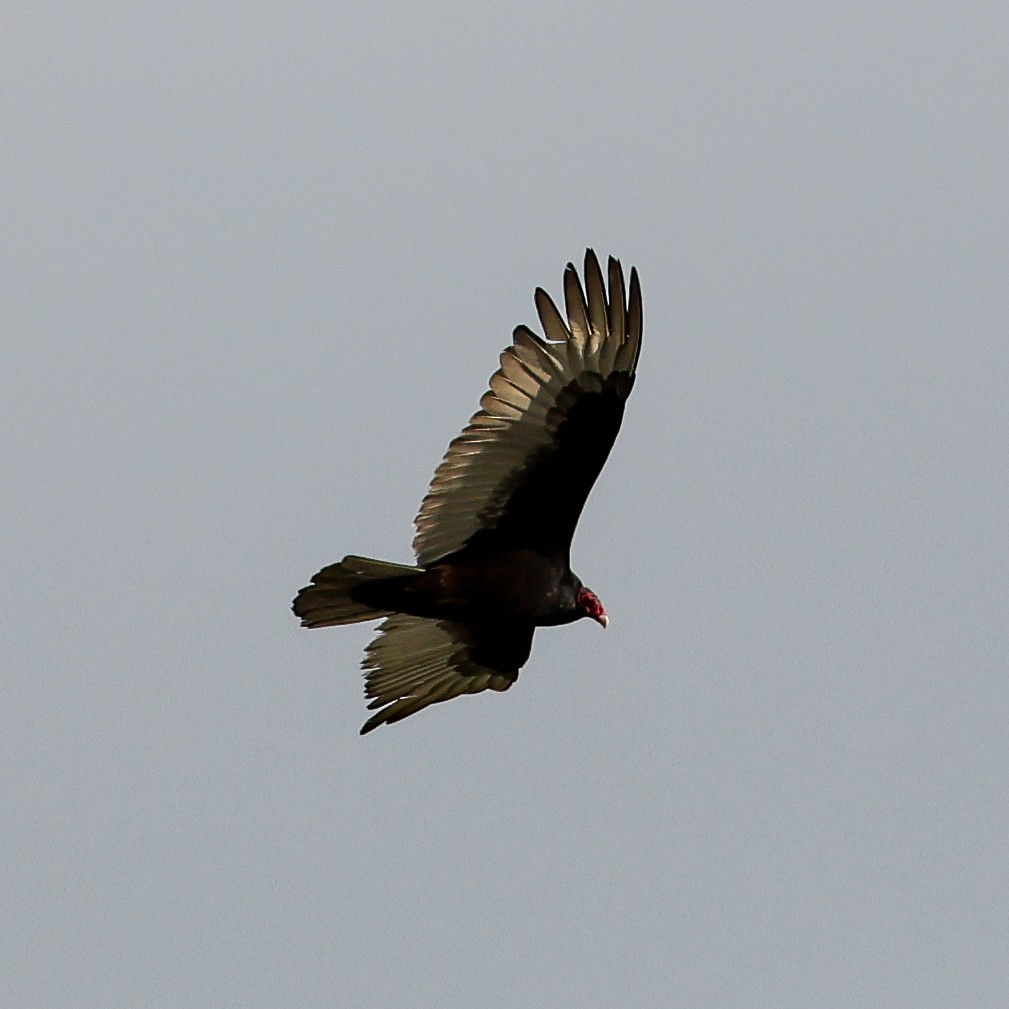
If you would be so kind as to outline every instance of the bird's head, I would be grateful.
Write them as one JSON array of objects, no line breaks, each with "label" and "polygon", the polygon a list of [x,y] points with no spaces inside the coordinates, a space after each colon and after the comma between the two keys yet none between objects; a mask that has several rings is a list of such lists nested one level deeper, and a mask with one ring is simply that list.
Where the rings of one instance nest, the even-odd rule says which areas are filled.
[{"label": "bird's head", "polygon": [[576,605],[581,616],[589,617],[601,624],[605,629],[608,625],[608,617],[600,600],[591,590],[582,586],[578,591],[576,597]]}]

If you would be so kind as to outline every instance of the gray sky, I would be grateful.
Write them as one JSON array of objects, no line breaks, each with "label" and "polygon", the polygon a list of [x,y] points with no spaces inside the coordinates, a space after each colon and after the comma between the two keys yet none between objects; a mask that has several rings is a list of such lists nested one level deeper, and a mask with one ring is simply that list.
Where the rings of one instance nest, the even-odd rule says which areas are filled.
[{"label": "gray sky", "polygon": [[[95,5],[81,12],[23,4],[3,18],[4,268],[0,277],[0,415],[6,433],[2,601],[3,997],[11,1007],[612,1007],[1003,1007],[1009,997],[1009,802],[1007,798],[1009,230],[1009,14],[997,5],[876,3],[866,4],[533,4]],[[645,295],[645,349],[625,425],[574,542],[575,569],[603,598],[612,622],[542,632],[514,690],[446,703],[364,739],[359,661],[371,627],[301,631],[289,600],[314,571],[350,551],[409,561],[412,517],[445,446],[472,413],[514,324],[534,322],[533,287],[559,292],[563,267],[589,245],[639,267]]]}]

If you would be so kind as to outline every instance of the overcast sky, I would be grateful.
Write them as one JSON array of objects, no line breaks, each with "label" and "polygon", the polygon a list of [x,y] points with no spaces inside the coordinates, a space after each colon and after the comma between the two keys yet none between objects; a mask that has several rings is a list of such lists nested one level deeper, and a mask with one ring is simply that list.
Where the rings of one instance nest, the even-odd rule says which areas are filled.
[{"label": "overcast sky", "polygon": [[[15,4],[0,33],[5,177],[0,284],[0,419],[4,433],[0,732],[3,1004],[14,1007],[314,1007],[470,1009],[650,1007],[999,1007],[1009,1002],[1009,514],[1009,60],[1009,14],[998,4],[532,4]],[[409,562],[412,518],[444,448],[473,412],[515,324],[534,322],[533,288],[560,293],[563,267],[590,246],[641,270],[645,344],[623,431],[582,518],[572,561],[608,607],[609,631],[587,622],[543,632],[512,691],[456,700],[364,738],[360,664],[371,626],[303,631],[289,601],[318,568],[350,552]]]}]

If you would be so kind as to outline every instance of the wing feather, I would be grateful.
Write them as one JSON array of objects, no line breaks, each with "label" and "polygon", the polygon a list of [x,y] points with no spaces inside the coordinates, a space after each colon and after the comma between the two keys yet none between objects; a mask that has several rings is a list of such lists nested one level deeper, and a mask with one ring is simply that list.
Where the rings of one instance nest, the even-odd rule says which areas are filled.
[{"label": "wing feather", "polygon": [[[586,251],[583,284],[571,263],[564,273],[565,321],[551,297],[541,288],[535,291],[535,303],[544,336],[519,325],[469,424],[452,442],[432,481],[416,519],[415,551],[419,565],[427,566],[468,546],[476,537],[504,530],[565,550],[585,500],[620,426],[624,403],[632,387],[640,346],[642,326],[641,298],[637,272],[632,269],[628,293],[619,261],[608,261],[608,286],[594,252]],[[552,516],[537,526],[537,510]]]},{"label": "wing feather", "polygon": [[572,338],[584,343],[589,338],[589,324],[585,296],[575,268],[570,262],[564,272],[565,305],[569,320]]},{"label": "wing feather", "polygon": [[572,337],[571,333],[550,296],[543,288],[537,288],[534,297],[537,310],[547,340],[556,343],[567,343]]},{"label": "wing feather", "polygon": [[609,333],[607,301],[603,276],[597,259],[593,256],[591,260],[586,259],[585,270],[588,306],[591,334],[586,346],[590,354],[594,356]]}]

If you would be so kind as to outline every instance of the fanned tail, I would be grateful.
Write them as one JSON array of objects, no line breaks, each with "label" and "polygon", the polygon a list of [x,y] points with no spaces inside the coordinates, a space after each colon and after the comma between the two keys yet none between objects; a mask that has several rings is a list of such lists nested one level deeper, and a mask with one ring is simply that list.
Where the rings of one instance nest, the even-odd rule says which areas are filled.
[{"label": "fanned tail", "polygon": [[[312,579],[312,584],[301,589],[292,605],[293,613],[302,619],[302,626],[313,628],[348,624],[387,617],[396,611],[382,608],[378,600],[381,595],[380,588],[376,583],[413,577],[424,571],[420,568],[351,555],[319,571]],[[371,600],[366,602],[362,596],[362,590]]]}]

